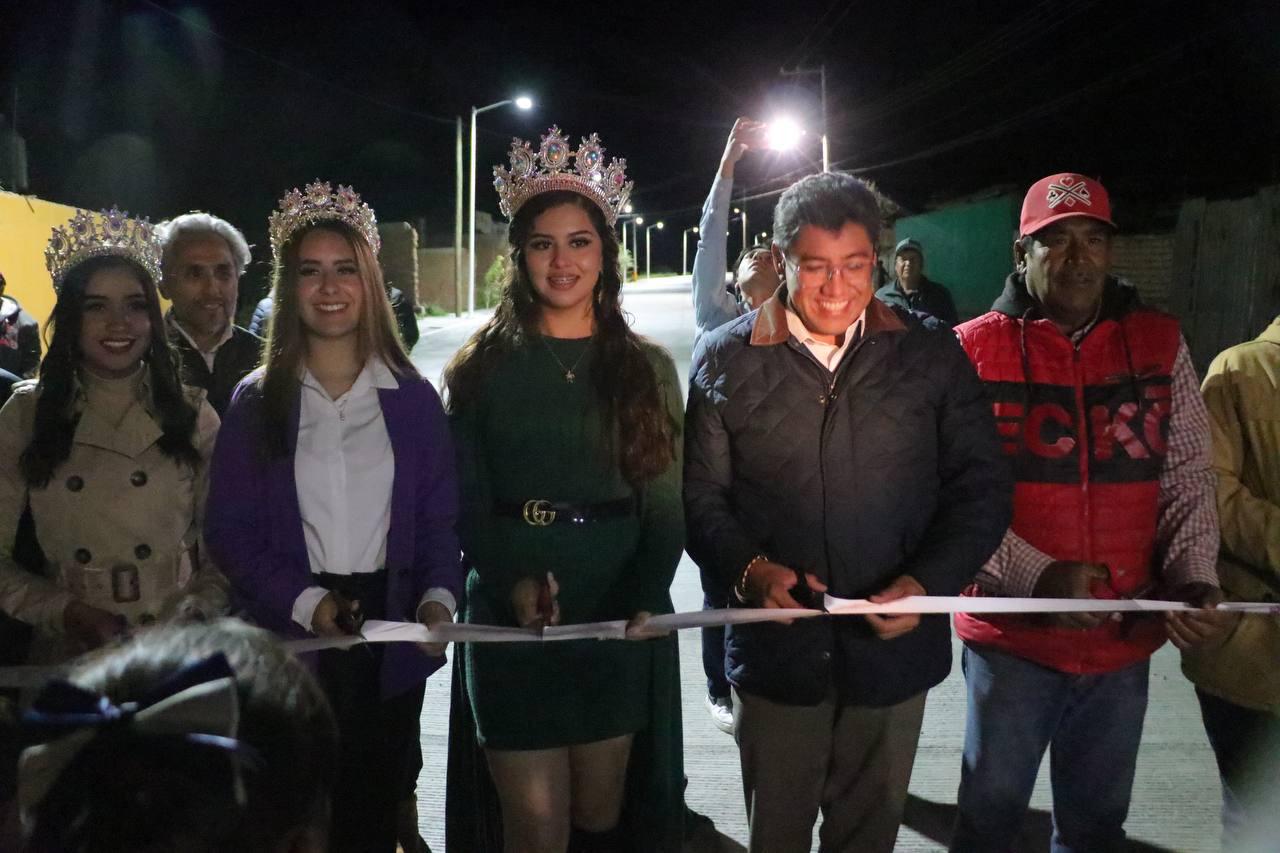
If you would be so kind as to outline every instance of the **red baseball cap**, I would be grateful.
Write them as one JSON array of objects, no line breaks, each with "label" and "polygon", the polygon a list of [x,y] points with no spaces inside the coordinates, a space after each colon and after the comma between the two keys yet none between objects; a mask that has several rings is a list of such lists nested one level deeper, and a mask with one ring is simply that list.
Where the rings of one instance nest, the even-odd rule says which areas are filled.
[{"label": "red baseball cap", "polygon": [[1076,173],[1058,173],[1042,179],[1031,186],[1024,199],[1020,220],[1020,235],[1030,235],[1058,220],[1074,216],[1084,216],[1096,219],[1115,227],[1112,217],[1108,191],[1097,181]]}]

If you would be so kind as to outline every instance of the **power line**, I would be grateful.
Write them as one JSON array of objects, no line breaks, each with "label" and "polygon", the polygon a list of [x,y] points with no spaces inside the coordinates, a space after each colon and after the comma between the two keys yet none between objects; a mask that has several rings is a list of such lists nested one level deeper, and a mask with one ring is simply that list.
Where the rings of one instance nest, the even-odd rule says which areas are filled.
[{"label": "power line", "polygon": [[[783,66],[796,65],[803,61],[808,55],[806,51],[809,43],[815,34],[819,32],[823,27],[827,18],[843,0],[833,0],[828,7],[809,30],[796,48],[791,52],[789,60],[782,63]],[[845,0],[847,6],[845,13],[853,6],[853,0]],[[839,17],[843,19],[843,14]]]},{"label": "power line", "polygon": [[[1090,83],[996,123],[909,154],[872,164],[841,169],[850,174],[864,174],[932,157],[978,142],[999,136],[1010,130],[1034,120],[1059,111],[1070,103],[1140,77],[1162,64],[1177,57],[1186,45],[1203,39],[1235,19],[1229,19],[1210,29],[1168,46],[1164,49],[1126,68],[1095,80]],[[788,185],[746,195],[735,200],[739,204],[778,196],[787,190]],[[655,212],[652,216],[673,216],[702,209],[700,205]],[[795,170],[769,179],[768,183],[785,180],[803,170]],[[850,157],[832,164],[833,168],[846,166],[856,158]]]},{"label": "power line", "polygon": [[876,123],[888,116],[964,81],[1011,52],[1024,47],[1028,39],[1044,36],[1058,28],[1070,19],[1097,4],[1098,0],[1070,0],[1064,3],[1053,0],[1043,0],[1040,4],[951,59],[931,69],[928,73],[868,104],[860,106],[852,113],[855,123],[864,126]]}]

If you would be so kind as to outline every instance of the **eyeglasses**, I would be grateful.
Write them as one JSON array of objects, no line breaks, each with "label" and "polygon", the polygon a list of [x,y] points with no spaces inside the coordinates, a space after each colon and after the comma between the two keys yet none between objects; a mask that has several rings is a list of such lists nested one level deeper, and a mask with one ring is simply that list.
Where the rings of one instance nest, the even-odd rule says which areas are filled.
[{"label": "eyeglasses", "polygon": [[859,258],[840,265],[833,266],[825,263],[812,261],[800,263],[795,263],[784,257],[784,266],[793,272],[802,287],[819,287],[830,281],[838,275],[847,283],[852,283],[858,280],[870,266],[869,261],[864,258]]}]

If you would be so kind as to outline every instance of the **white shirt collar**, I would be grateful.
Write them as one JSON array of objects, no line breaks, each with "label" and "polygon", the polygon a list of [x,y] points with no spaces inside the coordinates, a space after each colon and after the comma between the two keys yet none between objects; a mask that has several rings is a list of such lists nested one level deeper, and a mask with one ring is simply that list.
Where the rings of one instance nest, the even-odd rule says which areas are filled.
[{"label": "white shirt collar", "polygon": [[787,306],[785,314],[789,332],[798,340],[829,370],[834,371],[853,342],[859,337],[865,322],[865,309],[849,327],[844,334],[842,343],[838,345],[830,344],[817,340],[790,306]]},{"label": "white shirt collar", "polygon": [[[342,397],[357,397],[369,391],[398,389],[399,384],[395,375],[383,361],[375,356],[371,356],[358,375],[351,388]],[[303,385],[317,391],[327,398],[328,394],[304,363],[301,368],[300,380]]]}]

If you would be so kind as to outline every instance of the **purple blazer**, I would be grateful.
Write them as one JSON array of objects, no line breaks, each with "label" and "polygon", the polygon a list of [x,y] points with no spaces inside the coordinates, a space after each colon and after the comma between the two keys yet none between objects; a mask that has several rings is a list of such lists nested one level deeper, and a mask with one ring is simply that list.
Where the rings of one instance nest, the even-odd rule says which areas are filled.
[{"label": "purple blazer", "polygon": [[[303,590],[313,584],[297,495],[293,456],[299,420],[300,392],[292,407],[288,455],[275,459],[266,458],[260,417],[262,397],[259,368],[240,382],[223,417],[211,464],[209,493],[204,522],[204,539],[211,558],[231,582],[234,604],[260,625],[292,639],[310,636],[290,618],[294,601]],[[458,509],[458,484],[448,424],[438,394],[427,380],[398,376],[399,388],[377,390],[395,462],[385,566],[388,572],[386,619],[413,622],[418,604],[428,588],[443,587],[461,601],[462,570],[455,521]],[[443,664],[445,658],[427,656],[414,644],[396,643],[386,646],[380,677],[383,698],[393,697],[417,685]]]}]

